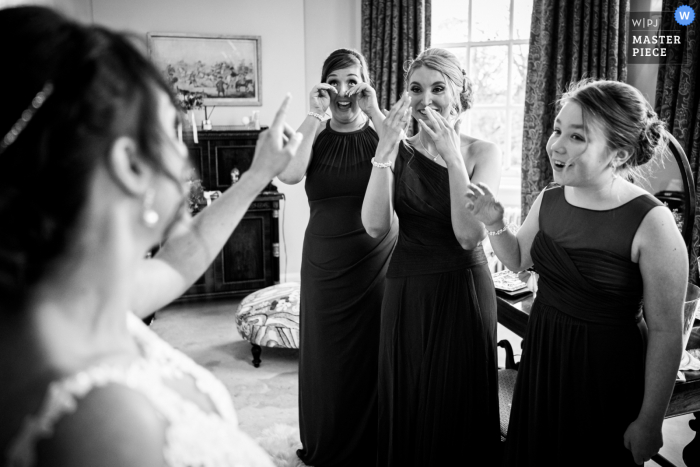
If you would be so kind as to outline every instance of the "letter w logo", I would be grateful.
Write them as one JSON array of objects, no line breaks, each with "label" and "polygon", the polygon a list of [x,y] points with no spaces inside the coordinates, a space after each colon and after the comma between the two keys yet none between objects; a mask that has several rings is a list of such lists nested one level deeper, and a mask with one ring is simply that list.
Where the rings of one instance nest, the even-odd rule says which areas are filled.
[{"label": "letter w logo", "polygon": [[683,12],[679,12],[679,15],[682,20],[689,20],[690,16],[690,12],[689,11],[685,11]]}]

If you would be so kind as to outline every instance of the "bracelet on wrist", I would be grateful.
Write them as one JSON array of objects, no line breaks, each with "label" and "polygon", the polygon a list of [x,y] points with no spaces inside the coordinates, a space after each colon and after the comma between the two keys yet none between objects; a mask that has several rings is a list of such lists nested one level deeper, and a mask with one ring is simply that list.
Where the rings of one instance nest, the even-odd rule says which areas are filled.
[{"label": "bracelet on wrist", "polygon": [[387,168],[391,168],[392,163],[391,161],[384,163],[378,162],[374,159],[376,158],[374,156],[371,160],[371,164],[375,167],[382,169]]},{"label": "bracelet on wrist", "polygon": [[507,224],[506,222],[502,228],[495,231],[489,231],[487,228],[487,232],[488,236],[498,236],[504,233],[508,230],[509,226],[508,222]]},{"label": "bracelet on wrist", "polygon": [[324,116],[318,113],[316,113],[311,111],[306,115],[311,116],[312,116],[316,118],[321,122],[323,122],[324,118]]}]

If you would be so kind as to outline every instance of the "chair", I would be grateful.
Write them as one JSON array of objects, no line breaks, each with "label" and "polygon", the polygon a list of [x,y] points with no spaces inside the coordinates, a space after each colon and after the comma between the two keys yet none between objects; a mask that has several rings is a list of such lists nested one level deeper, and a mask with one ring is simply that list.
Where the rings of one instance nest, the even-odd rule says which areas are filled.
[{"label": "chair", "polygon": [[260,364],[261,346],[299,349],[299,304],[300,284],[296,282],[288,282],[271,286],[257,291],[245,297],[240,303],[235,315],[236,324],[239,334],[252,344],[253,365],[257,368]]}]

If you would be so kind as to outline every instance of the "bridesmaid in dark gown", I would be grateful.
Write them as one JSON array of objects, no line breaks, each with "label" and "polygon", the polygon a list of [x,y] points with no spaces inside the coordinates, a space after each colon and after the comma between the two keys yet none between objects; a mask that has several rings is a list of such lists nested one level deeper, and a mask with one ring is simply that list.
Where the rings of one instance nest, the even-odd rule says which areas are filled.
[{"label": "bridesmaid in dark gown", "polygon": [[[297,454],[306,464],[317,467],[371,465],[376,460],[377,380],[377,358],[380,310],[384,289],[385,274],[396,239],[397,223],[380,238],[372,238],[364,231],[360,215],[362,203],[372,167],[370,161],[377,147],[378,137],[368,117],[380,122],[385,118],[379,111],[374,93],[368,83],[367,68],[361,55],[354,51],[341,49],[331,54],[324,64],[321,83],[311,93],[311,112],[299,131],[305,135],[306,145],[300,148],[293,163],[279,178],[288,183],[306,175],[306,190],[310,207],[310,219],[305,233],[302,259],[300,309],[301,320],[299,384],[300,431],[303,447]],[[331,111],[332,118],[322,123],[317,116],[324,115],[328,107]]]},{"label": "bridesmaid in dark gown", "polygon": [[[378,466],[423,466],[454,465],[454,458],[464,458],[463,465],[492,465],[498,463],[499,427],[496,345],[496,299],[492,280],[481,244],[485,228],[463,208],[469,179],[498,185],[500,174],[500,156],[495,145],[459,134],[459,115],[469,108],[471,89],[456,57],[445,50],[429,49],[414,60],[407,73],[408,94],[393,107],[385,122],[363,208],[363,223],[370,234],[381,236],[389,227],[394,210],[399,218],[399,239],[387,273],[387,283],[382,310],[379,358],[379,387]],[[401,140],[401,130],[412,114],[420,123],[421,131],[412,138]]]},{"label": "bridesmaid in dark gown", "polygon": [[538,293],[532,308],[516,383],[505,450],[505,466],[567,465],[635,466],[648,460],[662,445],[661,428],[679,364],[682,348],[682,308],[688,272],[684,243],[669,210],[646,192],[620,176],[657,156],[665,146],[665,129],[639,91],[626,84],[608,81],[577,83],[564,97],[547,148],[557,184],[541,192],[516,237],[503,228],[502,208],[485,186],[475,187],[468,209],[486,224],[487,229],[497,233],[491,242],[498,257],[512,270],[522,270],[534,264],[539,276]]}]

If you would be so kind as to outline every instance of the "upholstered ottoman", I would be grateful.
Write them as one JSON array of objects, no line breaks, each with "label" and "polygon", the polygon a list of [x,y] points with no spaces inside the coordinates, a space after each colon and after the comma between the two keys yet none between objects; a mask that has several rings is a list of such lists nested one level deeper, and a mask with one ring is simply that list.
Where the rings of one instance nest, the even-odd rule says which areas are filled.
[{"label": "upholstered ottoman", "polygon": [[239,334],[252,344],[253,365],[257,368],[260,364],[261,346],[299,349],[299,304],[300,284],[296,282],[287,282],[259,290],[245,297],[241,302],[236,313],[236,323]]}]

